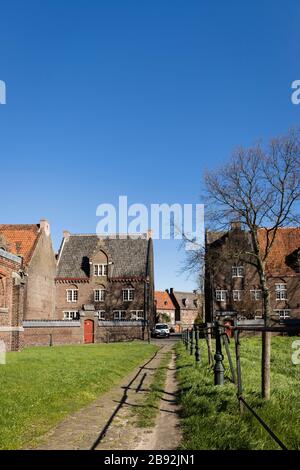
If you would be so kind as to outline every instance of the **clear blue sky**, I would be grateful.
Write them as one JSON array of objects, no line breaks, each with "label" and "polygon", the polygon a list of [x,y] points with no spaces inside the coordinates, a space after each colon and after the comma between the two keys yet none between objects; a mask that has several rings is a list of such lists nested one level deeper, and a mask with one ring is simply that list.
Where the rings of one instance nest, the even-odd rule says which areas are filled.
[{"label": "clear blue sky", "polygon": [[[44,217],[51,222],[54,245],[58,248],[63,228],[76,232],[94,232],[97,223],[96,208],[101,202],[116,203],[118,195],[127,194],[130,203],[199,203],[203,170],[213,167],[226,159],[233,148],[281,133],[300,123],[300,107],[291,104],[291,82],[300,78],[300,56],[299,1],[289,0],[226,1],[144,0],[63,0],[11,0],[1,4],[0,53],[0,79],[7,83],[7,104],[0,107],[1,207],[0,222],[5,223],[33,223]],[[173,286],[178,289],[193,289],[193,280],[177,275],[183,255],[178,251],[176,242],[156,241],[156,288],[163,289]]]}]

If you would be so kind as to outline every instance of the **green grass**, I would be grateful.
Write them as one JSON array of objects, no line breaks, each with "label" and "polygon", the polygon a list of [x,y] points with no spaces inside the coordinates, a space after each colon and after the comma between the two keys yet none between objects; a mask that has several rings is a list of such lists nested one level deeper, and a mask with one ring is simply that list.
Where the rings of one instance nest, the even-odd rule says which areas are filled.
[{"label": "green grass", "polygon": [[145,428],[147,427],[151,427],[155,424],[155,420],[159,410],[158,406],[163,395],[163,389],[165,384],[168,365],[170,361],[172,353],[168,352],[169,353],[165,353],[155,373],[151,384],[149,393],[146,394],[146,398],[140,402],[140,406],[135,408],[134,412],[137,417],[137,426]]},{"label": "green grass", "polygon": [[20,353],[7,353],[7,364],[0,367],[0,449],[16,449],[37,444],[37,439],[67,415],[83,407],[118,383],[131,371],[157,350],[156,346],[140,342],[123,343],[67,346],[27,348]]},{"label": "green grass", "polygon": [[[277,445],[252,415],[247,410],[240,418],[236,393],[236,387],[227,380],[225,385],[217,387],[213,385],[213,373],[207,362],[207,354],[204,339],[200,344],[203,361],[195,368],[194,358],[188,354],[182,344],[177,345],[177,374],[181,389],[180,398],[182,409],[183,449],[280,449]],[[260,397],[260,373],[261,341],[260,337],[250,338],[241,338],[242,376],[243,380],[244,396],[246,400],[266,422],[289,449],[300,449],[300,365],[296,366],[291,363],[292,343],[296,338],[280,337],[272,337],[271,378],[272,393],[270,401],[264,402]],[[226,375],[230,377],[230,370],[225,359]],[[231,344],[233,357],[233,344]]]}]

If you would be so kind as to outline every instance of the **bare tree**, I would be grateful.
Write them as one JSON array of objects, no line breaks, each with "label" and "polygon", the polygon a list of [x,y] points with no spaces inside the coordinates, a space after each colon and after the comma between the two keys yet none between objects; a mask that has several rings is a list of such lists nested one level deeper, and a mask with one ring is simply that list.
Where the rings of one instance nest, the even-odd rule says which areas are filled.
[{"label": "bare tree", "polygon": [[[251,148],[239,148],[234,153],[230,161],[219,169],[208,172],[205,176],[206,200],[207,206],[206,217],[214,228],[224,227],[229,221],[238,220],[243,224],[249,232],[251,243],[251,248],[247,254],[255,265],[259,277],[263,298],[263,318],[267,327],[270,316],[270,297],[266,272],[266,264],[279,228],[299,221],[296,211],[300,195],[300,133],[297,129],[289,132],[286,136],[273,139],[265,149],[261,144]],[[262,395],[267,400],[270,395],[270,366],[271,334],[263,331],[262,338]],[[258,228],[264,228],[263,243],[258,234]]]}]

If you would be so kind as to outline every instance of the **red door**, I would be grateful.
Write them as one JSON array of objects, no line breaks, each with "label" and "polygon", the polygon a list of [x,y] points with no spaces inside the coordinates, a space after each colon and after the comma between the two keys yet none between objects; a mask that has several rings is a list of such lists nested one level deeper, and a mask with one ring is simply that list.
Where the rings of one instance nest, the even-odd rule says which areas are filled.
[{"label": "red door", "polygon": [[93,343],[94,341],[94,322],[91,320],[85,320],[84,323],[84,343]]}]

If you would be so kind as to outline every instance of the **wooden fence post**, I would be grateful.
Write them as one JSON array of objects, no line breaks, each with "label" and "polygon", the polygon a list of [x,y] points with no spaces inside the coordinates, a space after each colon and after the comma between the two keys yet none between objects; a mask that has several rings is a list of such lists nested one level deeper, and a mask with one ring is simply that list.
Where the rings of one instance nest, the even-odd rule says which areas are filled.
[{"label": "wooden fence post", "polygon": [[[237,378],[237,395],[239,402],[240,414],[242,415],[244,411],[244,405],[242,401],[240,399],[242,396],[243,391],[242,384],[241,366],[240,357],[240,348],[239,331],[235,329],[234,333],[235,345],[236,360]],[[237,322],[235,320],[235,326],[237,326]]]}]

